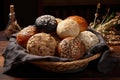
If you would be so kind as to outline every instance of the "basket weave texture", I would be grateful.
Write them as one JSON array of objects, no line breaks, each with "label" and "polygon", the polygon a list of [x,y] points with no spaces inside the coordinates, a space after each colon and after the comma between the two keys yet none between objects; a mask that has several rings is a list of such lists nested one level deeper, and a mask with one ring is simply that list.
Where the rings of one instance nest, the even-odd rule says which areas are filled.
[{"label": "basket weave texture", "polygon": [[89,62],[96,59],[100,57],[101,54],[99,53],[96,54],[90,57],[78,60],[66,62],[54,62],[40,61],[33,61],[32,63],[37,66],[43,69],[48,71],[59,72],[63,72],[73,70],[79,69],[79,70],[87,66]]},{"label": "basket weave texture", "polygon": [[106,33],[102,33],[104,39],[106,40],[107,44],[112,45],[120,45],[120,32],[118,32],[114,30],[111,30]]}]

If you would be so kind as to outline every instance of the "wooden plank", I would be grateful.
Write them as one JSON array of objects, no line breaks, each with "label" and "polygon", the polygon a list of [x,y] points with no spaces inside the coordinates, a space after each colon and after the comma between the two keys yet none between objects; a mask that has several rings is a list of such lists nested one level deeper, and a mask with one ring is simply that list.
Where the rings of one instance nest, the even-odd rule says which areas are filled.
[{"label": "wooden plank", "polygon": [[4,63],[4,59],[2,55],[0,55],[0,67],[3,67]]}]

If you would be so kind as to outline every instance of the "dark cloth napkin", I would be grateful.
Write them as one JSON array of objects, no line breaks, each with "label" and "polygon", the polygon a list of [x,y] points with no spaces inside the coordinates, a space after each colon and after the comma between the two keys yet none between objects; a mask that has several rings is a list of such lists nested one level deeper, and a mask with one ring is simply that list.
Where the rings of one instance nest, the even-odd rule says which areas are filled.
[{"label": "dark cloth napkin", "polygon": [[[3,73],[5,74],[14,75],[31,75],[29,74],[36,75],[33,73],[39,73],[37,74],[41,73],[42,70],[39,68],[28,62],[33,61],[41,60],[44,61],[72,61],[64,58],[55,57],[51,56],[37,56],[29,54],[28,54],[26,50],[18,44],[17,45],[16,39],[16,35],[17,33],[12,35],[9,41],[9,45],[6,48],[3,54],[4,58],[5,58],[4,71]],[[94,66],[96,66],[98,71],[106,73],[107,72],[111,71],[119,60],[110,56],[109,53],[110,52],[109,48],[100,34],[91,29],[87,29],[90,31],[96,34],[100,41],[100,43],[92,47],[88,52],[86,56],[88,57],[97,53],[101,53],[102,54],[100,58],[96,60],[96,63],[94,63]],[[85,69],[88,67],[84,68]],[[89,65],[88,66],[89,68]]]}]

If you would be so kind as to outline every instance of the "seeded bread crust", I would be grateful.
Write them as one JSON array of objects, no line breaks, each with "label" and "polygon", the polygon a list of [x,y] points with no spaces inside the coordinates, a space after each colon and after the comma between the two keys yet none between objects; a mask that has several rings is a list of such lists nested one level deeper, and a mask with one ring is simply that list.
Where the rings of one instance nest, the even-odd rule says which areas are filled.
[{"label": "seeded bread crust", "polygon": [[74,37],[68,37],[64,39],[59,43],[58,48],[58,53],[60,57],[65,58],[76,60],[81,58],[85,53],[86,49],[85,48],[85,44],[84,46],[83,42],[78,39]]},{"label": "seeded bread crust", "polygon": [[57,44],[56,40],[49,34],[45,33],[39,33],[37,34],[36,34],[29,39],[27,45],[27,49],[30,54],[32,54],[42,56],[53,56],[55,53],[55,51]]}]

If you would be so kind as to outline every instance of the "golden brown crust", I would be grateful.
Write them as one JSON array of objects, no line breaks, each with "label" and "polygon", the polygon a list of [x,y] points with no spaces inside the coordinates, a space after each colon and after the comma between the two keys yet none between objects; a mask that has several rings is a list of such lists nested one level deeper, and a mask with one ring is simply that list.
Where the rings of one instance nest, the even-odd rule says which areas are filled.
[{"label": "golden brown crust", "polygon": [[26,46],[28,39],[32,36],[37,33],[37,31],[36,27],[32,26],[29,26],[24,28],[19,32],[18,33],[16,37],[17,43],[23,47],[26,48]]},{"label": "golden brown crust", "polygon": [[88,26],[88,23],[87,22],[83,17],[79,16],[70,16],[67,18],[65,19],[70,19],[74,20],[79,24],[80,28],[80,32],[87,30]]}]

